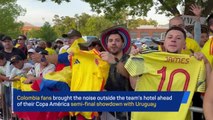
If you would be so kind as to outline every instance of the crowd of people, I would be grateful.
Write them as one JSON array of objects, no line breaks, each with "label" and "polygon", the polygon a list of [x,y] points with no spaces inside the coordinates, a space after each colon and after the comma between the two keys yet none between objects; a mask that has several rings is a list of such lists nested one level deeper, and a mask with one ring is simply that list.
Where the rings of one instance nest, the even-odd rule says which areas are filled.
[{"label": "crowd of people", "polygon": [[[11,88],[26,91],[50,91],[54,90],[65,91],[190,91],[188,102],[180,107],[179,111],[175,112],[114,112],[113,110],[109,112],[72,112],[63,116],[73,116],[69,119],[76,120],[94,119],[109,120],[161,120],[183,120],[190,119],[190,115],[189,108],[191,105],[200,107],[204,106],[204,114],[194,113],[193,120],[209,120],[213,119],[213,89],[212,73],[213,61],[213,40],[210,36],[213,31],[213,14],[210,14],[206,20],[207,26],[201,25],[199,20],[201,15],[202,9],[196,5],[192,5],[190,9],[194,13],[197,18],[195,25],[195,29],[191,31],[187,31],[185,27],[184,22],[181,16],[175,16],[169,20],[169,28],[165,34],[165,39],[159,43],[158,51],[154,50],[146,50],[138,48],[131,44],[131,38],[127,28],[120,26],[115,26],[102,31],[100,39],[93,38],[85,43],[80,32],[74,29],[70,30],[67,34],[62,34],[63,40],[57,38],[53,47],[52,42],[40,41],[36,44],[28,41],[26,35],[19,35],[15,43],[10,36],[1,34],[0,59],[0,78],[2,87],[1,92],[5,97],[5,105],[9,108],[5,110],[9,113],[8,118],[15,115],[17,118],[30,120],[43,119],[59,119],[59,113],[53,117],[51,113],[46,113],[46,116],[41,116],[37,118],[30,113],[23,114],[17,113],[12,114],[11,105],[12,101]],[[53,79],[58,82],[50,84]],[[38,85],[42,82],[42,86]]]}]

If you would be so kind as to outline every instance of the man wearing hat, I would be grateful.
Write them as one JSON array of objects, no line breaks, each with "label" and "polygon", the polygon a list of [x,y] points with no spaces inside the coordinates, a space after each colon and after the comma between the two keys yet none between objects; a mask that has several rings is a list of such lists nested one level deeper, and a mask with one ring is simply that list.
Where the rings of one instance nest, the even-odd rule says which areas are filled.
[{"label": "man wearing hat", "polygon": [[19,55],[15,55],[13,56],[12,56],[10,60],[10,65],[11,63],[14,67],[11,72],[10,79],[13,79],[17,76],[24,75],[34,66],[29,63],[25,63],[23,59],[23,57],[22,59]]},{"label": "man wearing hat", "polygon": [[67,46],[63,46],[59,51],[59,54],[66,52],[70,47],[70,46],[74,44],[75,40],[76,40],[80,43],[86,42],[82,39],[79,39],[83,37],[82,36],[80,32],[74,29],[73,29],[71,30],[66,34],[63,34],[62,37],[66,39],[68,43],[68,45]]},{"label": "man wearing hat", "polygon": [[[0,81],[4,83],[2,84],[1,82],[2,86],[2,89],[0,90],[2,95],[3,95],[5,96],[1,99],[4,99],[6,103],[6,104],[8,107],[9,109],[11,106],[11,85],[9,81],[10,74],[13,67],[14,66],[10,65],[10,62],[6,60],[6,58],[4,54],[0,52]],[[10,110],[8,109],[3,109],[7,111],[4,112],[9,112],[10,114]],[[2,104],[1,106],[6,106]]]},{"label": "man wearing hat", "polygon": [[[28,84],[35,81],[35,80],[39,80],[43,78],[42,77],[46,74],[50,72],[53,72],[55,69],[55,65],[48,62],[45,58],[44,56],[41,60],[41,62],[37,63],[35,63],[34,68],[30,70],[27,74],[27,80],[24,81],[25,84]],[[44,50],[40,50],[42,51],[35,51],[41,54],[42,55],[48,55],[48,51]]]},{"label": "man wearing hat", "polygon": [[[15,77],[20,76],[21,76],[27,73],[32,67],[32,65],[28,63],[25,63],[23,58],[18,55],[13,55],[15,56],[12,56],[10,60],[10,64],[12,64],[14,66],[11,71],[10,75],[8,76],[9,80],[9,81],[14,80],[19,80],[19,79]],[[10,86],[6,87],[10,89],[6,89],[6,100],[7,98],[6,102],[7,100],[9,107],[8,111],[9,109],[9,114],[11,114],[11,96],[12,98],[11,93],[11,86],[9,85]]]},{"label": "man wearing hat", "polygon": [[[125,76],[118,72],[118,71],[117,67],[120,65],[125,63],[129,57],[128,53],[129,53],[130,50],[131,40],[130,36],[128,32],[125,28],[118,26],[107,29],[103,32],[101,36],[101,41],[102,45],[106,51],[107,52],[101,52],[101,58],[109,63],[110,63],[110,67],[109,76],[106,83],[105,88],[108,91],[128,91],[132,90],[131,85],[130,87],[129,77],[127,76]],[[109,119],[116,119],[114,118],[121,119],[131,119],[129,118],[128,117],[128,113],[126,112],[112,112],[108,113],[104,113],[103,112],[102,119],[106,118],[103,116],[107,116],[107,118],[112,117]]]},{"label": "man wearing hat", "polygon": [[32,48],[31,47],[28,51],[28,63],[32,64],[33,66],[35,64],[33,60],[32,61],[32,56],[36,51]]},{"label": "man wearing hat", "polygon": [[[83,43],[85,42],[83,38],[81,37],[81,33],[79,31],[72,29],[71,31],[66,34],[64,34],[61,36],[67,39],[69,44],[70,44],[69,48],[62,50],[63,52],[62,51],[60,55],[60,52],[59,55],[45,55],[45,56],[48,62],[49,61],[51,63],[57,64],[59,60],[60,61],[63,61],[61,62],[66,61],[67,63],[67,60],[68,56],[71,51],[75,51],[80,49],[78,45],[78,43]],[[33,60],[39,62],[41,61],[39,60],[43,57],[39,54],[33,54],[32,57]],[[63,48],[64,47],[60,48],[63,49]]]},{"label": "man wearing hat", "polygon": [[4,49],[0,51],[0,52],[4,53],[4,54],[6,58],[6,60],[10,60],[10,58],[14,55],[20,55],[20,56],[24,61],[26,59],[26,55],[19,49],[14,47],[12,42],[12,38],[8,36],[4,36],[1,41],[2,41],[2,46],[3,44]]},{"label": "man wearing hat", "polygon": [[103,48],[99,39],[97,38],[93,38],[91,39],[85,43],[80,43],[78,44],[81,50],[90,50],[95,49],[101,52],[102,50],[103,52]]},{"label": "man wearing hat", "polygon": [[56,51],[57,53],[58,54],[61,47],[63,47],[63,43],[64,44],[62,40],[63,39],[58,38],[60,39],[56,39],[55,43],[53,47]]}]

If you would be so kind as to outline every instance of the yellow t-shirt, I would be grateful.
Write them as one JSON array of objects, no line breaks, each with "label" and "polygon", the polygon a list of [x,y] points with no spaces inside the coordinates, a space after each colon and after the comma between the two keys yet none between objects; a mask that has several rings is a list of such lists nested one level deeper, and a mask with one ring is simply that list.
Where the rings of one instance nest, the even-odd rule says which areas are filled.
[{"label": "yellow t-shirt", "polygon": [[72,43],[71,47],[64,49],[63,50],[63,46],[59,53],[60,54],[67,52],[68,52],[68,53],[72,51],[73,52],[77,50],[80,50],[80,46],[79,48],[78,43],[85,43],[85,40],[83,38],[79,38],[77,39]]},{"label": "yellow t-shirt", "polygon": [[[186,38],[186,48],[185,48],[180,52],[183,54],[188,54],[188,55],[192,54],[192,50],[194,52],[199,52],[200,51],[200,47],[198,43],[193,39],[189,38]],[[161,52],[162,50],[160,46],[159,45],[158,48]]]},{"label": "yellow t-shirt", "polygon": [[48,55],[51,55],[56,54],[56,51],[51,48],[45,48],[46,51],[48,51]]},{"label": "yellow t-shirt", "polygon": [[[71,85],[71,91],[102,91],[104,87],[108,76],[109,68],[110,67],[108,63],[105,61],[103,61],[99,55],[99,53],[94,49],[90,51],[82,51],[74,52],[74,55],[70,57],[71,63],[72,74]],[[92,119],[93,116],[91,116],[96,114],[92,112],[80,112],[81,115],[88,119]],[[75,115],[79,114],[79,112],[75,112]]]},{"label": "yellow t-shirt", "polygon": [[213,38],[212,38],[208,40],[203,47],[201,51],[205,56],[208,60],[211,65],[212,68],[213,66]]},{"label": "yellow t-shirt", "polygon": [[31,87],[32,84],[28,84],[22,83],[28,78],[24,77],[15,77],[19,79],[20,80],[15,81],[12,83],[13,89],[19,90],[22,91],[34,91]]},{"label": "yellow t-shirt", "polygon": [[190,106],[194,92],[196,91],[196,87],[198,92],[205,92],[205,66],[203,61],[199,61],[192,57],[188,55],[180,54],[174,54],[163,52],[152,52],[154,53],[141,54],[137,56],[133,56],[129,59],[125,65],[125,67],[131,76],[135,76],[142,75],[137,82],[136,85],[135,91],[190,91],[190,95],[186,104],[181,104],[180,108],[178,112],[132,112],[132,120],[158,120],[160,117],[163,120],[185,120],[187,116],[188,110]]},{"label": "yellow t-shirt", "polygon": [[193,39],[189,38],[186,38],[186,48],[181,51],[182,54],[191,54],[192,53],[191,50],[194,52],[199,52],[200,51],[200,47],[198,43]]}]

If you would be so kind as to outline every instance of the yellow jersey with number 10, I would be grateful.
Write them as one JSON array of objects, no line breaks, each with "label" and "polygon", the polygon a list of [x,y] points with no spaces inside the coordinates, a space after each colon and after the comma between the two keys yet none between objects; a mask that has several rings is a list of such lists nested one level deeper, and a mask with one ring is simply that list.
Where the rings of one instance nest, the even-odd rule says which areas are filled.
[{"label": "yellow jersey with number 10", "polygon": [[205,92],[205,67],[203,61],[199,61],[194,58],[184,54],[174,54],[163,52],[154,52],[152,53],[142,54],[137,56],[133,56],[129,59],[125,65],[125,67],[131,76],[135,76],[142,75],[138,81],[137,80],[135,91],[190,91],[190,95],[186,104],[181,104],[179,111],[175,112],[132,112],[132,120],[157,120],[160,118],[163,120],[185,120],[192,100],[193,95],[197,86],[199,92]]}]

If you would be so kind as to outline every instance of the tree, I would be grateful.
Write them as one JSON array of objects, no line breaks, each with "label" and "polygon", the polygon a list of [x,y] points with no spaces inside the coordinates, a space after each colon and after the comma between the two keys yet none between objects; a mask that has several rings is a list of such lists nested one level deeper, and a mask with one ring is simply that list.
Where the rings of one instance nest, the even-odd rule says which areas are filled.
[{"label": "tree", "polygon": [[112,22],[111,22],[103,16],[93,16],[89,18],[85,26],[85,30],[83,34],[86,35],[100,36],[100,33],[104,30],[114,25],[113,24]]},{"label": "tree", "polygon": [[[197,4],[202,6],[204,9],[202,13],[203,16],[206,16],[211,13],[213,9],[212,4],[213,6],[213,0],[168,0],[82,0],[84,1],[88,3],[89,3],[92,8],[92,10],[97,12],[98,13],[112,14],[118,12],[126,10],[128,11],[128,15],[145,16],[146,16],[148,11],[154,6],[156,8],[156,12],[160,14],[164,13],[168,16],[182,14],[188,15],[192,15],[192,14],[189,10],[189,6],[192,4],[197,3]],[[69,2],[71,1],[69,0],[51,0],[57,3],[60,3],[64,1]],[[179,8],[177,7],[181,7],[181,11],[177,9]],[[47,0],[43,0],[41,1],[45,1]]]},{"label": "tree", "polygon": [[140,26],[141,25],[157,25],[158,24],[157,21],[150,19],[148,20],[139,18],[137,19],[130,19],[128,23],[128,28],[135,28]]},{"label": "tree", "polygon": [[0,17],[1,15],[0,20],[1,21],[0,28],[0,32],[4,34],[6,34],[14,38],[18,36],[20,33],[21,35],[21,29],[23,25],[23,23],[21,22],[16,22],[17,17],[25,14],[25,10],[20,6],[16,4],[16,0],[1,0],[0,3]]},{"label": "tree", "polygon": [[40,36],[40,30],[37,30],[33,29],[29,31],[27,35],[28,35],[29,38],[40,38],[41,34]]},{"label": "tree", "polygon": [[80,14],[82,15],[77,15],[76,13],[75,17],[70,17],[68,16],[64,17],[60,17],[57,15],[56,14],[53,20],[54,24],[54,26],[53,27],[56,32],[59,38],[63,33],[66,33],[72,29],[76,29],[80,31],[82,34],[83,35],[90,35],[99,36],[99,33],[103,30],[109,27],[113,26],[113,23],[107,19],[103,16],[91,16],[85,13]]},{"label": "tree", "polygon": [[76,23],[76,19],[74,18],[72,18],[68,16],[63,17],[65,16],[60,17],[57,15],[55,15],[53,19],[53,24],[54,24],[53,28],[59,38],[62,34],[66,33],[72,29],[77,29]]},{"label": "tree", "polygon": [[78,30],[82,32],[84,32],[84,27],[85,27],[88,20],[91,16],[89,14],[83,13],[80,15],[76,14],[75,17],[76,21],[77,29]]},{"label": "tree", "polygon": [[[156,8],[156,12],[160,14],[164,13],[168,16],[182,14],[191,15],[193,14],[189,11],[189,7],[190,5],[195,3],[202,6],[202,8],[204,8],[202,15],[205,16],[207,16],[213,9],[212,4],[213,6],[213,1],[211,0],[196,0],[196,3],[195,0],[82,0],[89,3],[94,11],[99,12],[101,11],[105,13],[120,12],[118,11],[128,10],[128,14],[131,15],[142,16],[140,15],[146,16],[148,11],[154,6]],[[180,7],[182,11],[178,10],[178,7]]]},{"label": "tree", "polygon": [[45,22],[44,25],[39,29],[41,30],[33,30],[29,31],[28,36],[32,38],[40,38],[45,41],[49,41],[52,42],[56,40],[57,39],[57,35],[53,28],[51,26],[49,22]]},{"label": "tree", "polygon": [[53,28],[51,26],[49,22],[45,22],[43,26],[41,27],[39,31],[40,33],[40,38],[44,39],[43,40],[52,42],[56,40],[57,39],[57,35]]},{"label": "tree", "polygon": [[[119,16],[118,15],[113,17],[114,18],[109,18],[105,16],[100,16],[94,15],[92,16],[85,13],[80,14],[82,15],[77,15],[76,13],[75,17],[63,16],[61,17],[57,15],[55,15],[53,21],[54,23],[53,28],[55,32],[56,32],[58,37],[61,37],[62,34],[66,33],[72,29],[76,29],[80,31],[82,34],[83,35],[88,35],[99,36],[102,30],[103,31],[105,29],[115,25],[125,25],[129,28],[135,28],[140,26],[141,25],[157,25],[158,23],[154,20],[150,19],[148,20],[139,18],[137,19],[131,19],[127,21],[124,16],[126,15],[121,15],[120,18],[120,20],[115,21],[109,20],[112,19],[119,18]],[[128,21],[128,26],[127,24]]]}]

